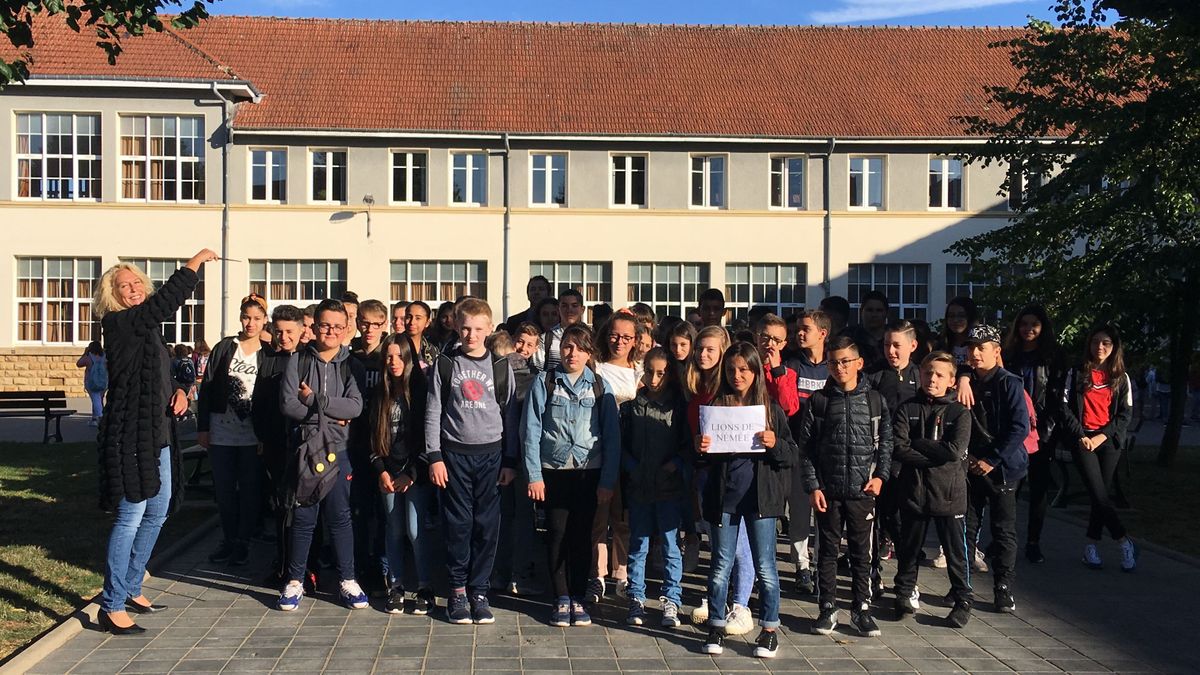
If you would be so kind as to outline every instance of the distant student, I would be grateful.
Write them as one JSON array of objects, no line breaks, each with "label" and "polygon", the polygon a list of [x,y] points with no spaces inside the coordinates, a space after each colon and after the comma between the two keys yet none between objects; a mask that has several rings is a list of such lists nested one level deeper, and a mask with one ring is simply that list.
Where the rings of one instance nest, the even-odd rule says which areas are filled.
[{"label": "distant student", "polygon": [[458,346],[440,356],[431,369],[425,419],[426,458],[432,483],[444,491],[441,495],[450,592],[447,611],[449,622],[459,624],[494,624],[487,595],[496,553],[500,514],[500,487],[513,481],[516,457],[505,453],[505,412],[515,393],[515,379],[507,359],[493,355],[486,349],[485,338],[493,332],[491,308],[485,301],[472,298],[457,304]]},{"label": "distant student", "polygon": [[894,437],[893,466],[900,466],[886,487],[896,497],[902,511],[901,532],[896,542],[898,563],[895,579],[895,605],[897,617],[919,610],[918,568],[929,523],[933,523],[947,561],[953,607],[946,620],[951,627],[963,628],[969,620],[973,601],[969,562],[966,556],[967,461],[971,427],[970,413],[954,399],[951,388],[956,378],[957,365],[953,356],[945,352],[934,352],[925,358],[920,367],[921,388],[919,393],[899,405],[893,421]]},{"label": "distant student", "polygon": [[413,301],[406,309],[404,333],[409,337],[417,362],[428,379],[430,369],[441,351],[428,334],[431,321],[431,311],[429,306],[422,301]]},{"label": "distant student", "polygon": [[348,328],[342,338],[344,346],[349,346],[351,341],[358,335],[358,330],[357,326],[358,322],[359,298],[356,292],[346,290],[341,299],[347,314],[348,320]]},{"label": "distant student", "polygon": [[520,324],[524,322],[537,322],[537,307],[542,300],[551,296],[552,290],[549,280],[545,276],[537,275],[529,279],[526,286],[526,294],[529,304],[526,309],[508,317],[500,327],[513,335]]},{"label": "distant student", "polygon": [[825,388],[813,394],[803,412],[797,442],[801,449],[805,488],[810,494],[819,530],[818,564],[818,598],[820,613],[812,628],[814,633],[830,635],[837,626],[836,586],[837,564],[843,532],[848,542],[852,581],[851,625],[864,637],[879,636],[880,631],[870,612],[871,532],[875,500],[889,475],[892,446],[891,418],[883,400],[861,376],[863,361],[853,340],[843,335],[831,342],[829,358],[831,377]]},{"label": "distant student", "polygon": [[405,320],[407,312],[407,308],[411,302],[405,301],[399,301],[392,304],[391,309],[391,321],[390,328],[392,333],[405,333]]},{"label": "distant student", "polygon": [[[371,436],[369,416],[363,415],[351,424],[350,456],[353,474],[351,502],[355,539],[355,560],[359,567],[358,578],[370,583],[369,589],[387,590],[385,577],[383,589],[378,588],[381,571],[380,561],[383,556],[383,546],[378,533],[382,530],[377,472],[371,466]],[[364,410],[371,411],[373,399],[386,370],[385,356],[380,347],[388,328],[388,307],[377,299],[367,299],[358,304],[357,325],[359,335],[349,342],[351,356],[361,366],[355,371],[362,376],[358,383],[364,402]]]},{"label": "distant student", "polygon": [[703,327],[722,326],[725,318],[725,299],[722,291],[716,288],[709,288],[702,292],[698,299],[700,319]]},{"label": "distant student", "polygon": [[558,300],[558,311],[559,321],[543,336],[544,362],[543,369],[547,372],[552,372],[557,367],[559,359],[559,344],[562,335],[566,328],[572,325],[582,324],[584,309],[583,298],[579,291],[572,289],[566,289],[560,296]]}]

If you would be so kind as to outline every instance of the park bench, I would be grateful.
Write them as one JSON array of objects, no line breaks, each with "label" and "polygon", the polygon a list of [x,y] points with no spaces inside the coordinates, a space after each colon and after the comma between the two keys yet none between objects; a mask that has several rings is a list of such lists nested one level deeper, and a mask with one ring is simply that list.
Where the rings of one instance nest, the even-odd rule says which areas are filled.
[{"label": "park bench", "polygon": [[[44,432],[43,443],[47,445],[52,437],[61,443],[63,439],[61,428],[61,418],[75,414],[75,410],[67,408],[66,394],[63,390],[49,391],[0,392],[0,417],[34,417],[40,415],[44,418]],[[49,428],[52,420],[55,424],[55,430],[52,435]]]}]

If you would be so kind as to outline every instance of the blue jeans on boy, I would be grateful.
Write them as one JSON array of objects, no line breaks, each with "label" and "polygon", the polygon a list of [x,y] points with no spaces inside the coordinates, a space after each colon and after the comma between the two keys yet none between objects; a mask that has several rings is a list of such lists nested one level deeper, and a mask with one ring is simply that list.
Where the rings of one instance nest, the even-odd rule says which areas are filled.
[{"label": "blue jeans on boy", "polygon": [[725,627],[726,619],[722,612],[716,610],[724,605],[739,539],[739,530],[731,526],[736,521],[746,522],[746,532],[753,559],[753,568],[747,568],[746,572],[752,581],[756,572],[760,586],[760,626],[767,628],[779,627],[780,590],[776,561],[776,519],[745,517],[739,514],[722,513],[720,523],[711,528],[713,551],[709,590],[710,625],[714,627]]},{"label": "blue jeans on boy", "polygon": [[418,589],[431,588],[429,536],[425,531],[436,497],[433,485],[413,483],[404,493],[382,493],[382,502],[385,521],[384,556],[382,560],[382,570],[389,583],[394,586],[402,582],[404,575],[405,550],[404,543],[406,538],[412,549]]},{"label": "blue jeans on boy", "polygon": [[660,538],[663,552],[664,568],[662,594],[677,605],[682,605],[682,558],[677,539],[680,522],[680,507],[678,501],[668,500],[646,504],[632,503],[628,505],[631,531],[628,568],[629,598],[646,600],[646,561],[652,537],[656,535]]},{"label": "blue jeans on boy", "polygon": [[443,455],[448,477],[446,487],[441,493],[449,585],[452,595],[458,588],[465,588],[470,596],[488,594],[498,544],[500,520],[500,490],[498,484],[502,457],[500,452],[472,454],[447,451]]},{"label": "blue jeans on boy", "polygon": [[260,502],[260,463],[256,446],[211,445],[208,452],[212,472],[214,491],[225,541],[230,544],[247,544],[258,525],[258,513]]},{"label": "blue jeans on boy", "polygon": [[303,580],[314,532],[319,516],[322,512],[337,559],[337,566],[341,581],[355,580],[354,541],[351,521],[349,460],[344,450],[336,452],[336,466],[340,472],[328,494],[316,504],[296,507],[293,511],[293,519],[291,531],[291,549],[287,572],[289,580]]},{"label": "blue jeans on boy", "polygon": [[161,487],[157,495],[139,502],[130,502],[123,497],[117,506],[116,517],[107,547],[106,570],[101,599],[101,608],[107,613],[124,612],[126,600],[142,595],[142,583],[146,567],[163,524],[167,518],[172,491],[170,447],[163,447],[159,452],[158,469]]}]

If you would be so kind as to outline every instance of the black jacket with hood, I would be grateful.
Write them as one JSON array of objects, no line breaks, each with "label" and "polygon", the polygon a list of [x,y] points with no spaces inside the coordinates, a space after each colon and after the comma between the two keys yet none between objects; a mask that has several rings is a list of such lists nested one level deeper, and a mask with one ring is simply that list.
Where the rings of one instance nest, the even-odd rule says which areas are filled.
[{"label": "black jacket with hood", "polygon": [[899,406],[894,418],[893,427],[894,448],[892,457],[893,467],[899,466],[898,475],[891,487],[899,497],[903,509],[912,513],[930,516],[958,516],[967,513],[967,458],[972,424],[968,410],[956,401],[952,390],[946,395],[935,399],[922,392]]},{"label": "black jacket with hood", "polygon": [[[776,434],[776,443],[764,453],[752,455],[758,503],[758,518],[781,517],[785,515],[786,501],[791,485],[791,472],[798,458],[799,451],[788,426],[788,418],[778,404],[772,402],[770,406],[771,428]],[[697,459],[697,463],[709,465],[709,476],[702,495],[702,515],[709,523],[720,523],[723,511],[729,466],[732,455],[708,455]]]}]

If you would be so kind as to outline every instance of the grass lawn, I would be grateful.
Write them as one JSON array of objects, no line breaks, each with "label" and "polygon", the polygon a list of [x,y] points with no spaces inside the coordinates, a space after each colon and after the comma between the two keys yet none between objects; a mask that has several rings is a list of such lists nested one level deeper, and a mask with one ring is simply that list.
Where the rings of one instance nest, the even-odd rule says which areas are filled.
[{"label": "grass lawn", "polygon": [[[45,445],[34,443],[0,443],[0,626],[0,660],[81,607],[101,589],[106,541],[111,525],[111,516],[98,509],[97,455],[94,442]],[[191,502],[168,519],[158,543],[158,551],[211,516],[215,509]]]},{"label": "grass lawn", "polygon": [[1155,465],[1156,447],[1139,447],[1131,462],[1131,476],[1126,494],[1133,511],[1123,513],[1127,528],[1135,540],[1139,537],[1192,556],[1200,557],[1200,531],[1195,526],[1195,514],[1200,513],[1200,447],[1181,447],[1174,463],[1169,469]]}]

